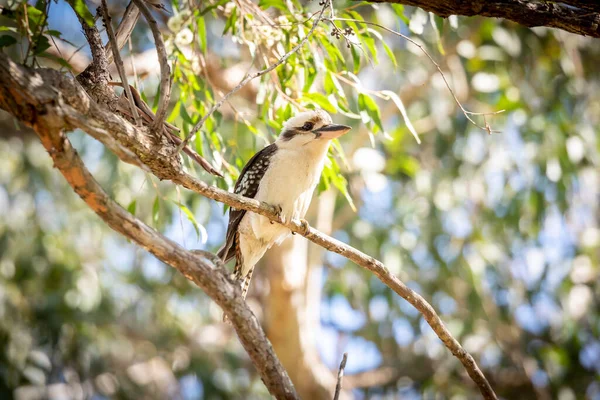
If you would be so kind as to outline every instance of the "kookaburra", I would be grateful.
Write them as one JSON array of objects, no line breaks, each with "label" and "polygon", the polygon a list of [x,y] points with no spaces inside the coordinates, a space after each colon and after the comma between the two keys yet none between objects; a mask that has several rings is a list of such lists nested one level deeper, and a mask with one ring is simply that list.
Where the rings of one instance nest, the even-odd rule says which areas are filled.
[{"label": "kookaburra", "polygon": [[[305,216],[315,188],[319,181],[324,165],[331,140],[348,132],[351,128],[344,125],[333,124],[330,115],[322,110],[318,109],[300,113],[286,121],[277,140],[254,155],[244,167],[234,187],[234,193],[268,203],[278,209],[282,220],[301,219]],[[234,277],[241,284],[243,298],[246,296],[255,265],[273,244],[282,242],[290,233],[289,229],[262,216],[251,212],[231,208],[229,214],[229,222],[224,246],[220,249],[218,255],[225,262],[235,257]]]}]

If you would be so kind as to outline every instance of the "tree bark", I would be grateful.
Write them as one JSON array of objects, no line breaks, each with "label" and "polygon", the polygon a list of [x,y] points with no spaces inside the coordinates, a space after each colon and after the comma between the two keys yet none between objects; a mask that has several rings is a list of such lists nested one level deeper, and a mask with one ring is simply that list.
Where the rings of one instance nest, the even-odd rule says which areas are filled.
[{"label": "tree bark", "polygon": [[580,35],[600,38],[600,1],[594,0],[569,0],[560,2],[554,2],[531,0],[402,0],[367,0],[372,2],[383,3],[394,3],[415,6],[444,18],[451,15],[470,16],[479,16],[506,19],[528,27],[544,26],[563,30]]}]

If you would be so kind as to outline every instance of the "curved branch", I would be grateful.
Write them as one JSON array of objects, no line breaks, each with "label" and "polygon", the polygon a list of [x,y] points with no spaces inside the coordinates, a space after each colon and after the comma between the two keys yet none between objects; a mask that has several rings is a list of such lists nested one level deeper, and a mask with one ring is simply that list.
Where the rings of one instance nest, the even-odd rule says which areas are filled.
[{"label": "curved branch", "polygon": [[[107,195],[88,170],[64,133],[72,125],[67,122],[69,115],[78,113],[73,109],[63,112],[68,106],[54,88],[47,84],[41,75],[9,61],[5,55],[0,54],[0,106],[32,127],[60,171],[74,190],[86,203],[95,212],[114,230],[120,233],[177,270],[207,293],[227,314],[235,329],[242,344],[258,370],[263,381],[273,396],[283,399],[298,399],[292,382],[276,356],[258,321],[241,296],[239,287],[230,281],[227,272],[217,257],[209,253],[198,251],[190,252],[151,228],[125,210]],[[54,71],[45,71],[51,77],[60,78]]]},{"label": "curved branch", "polygon": [[479,16],[506,19],[528,27],[546,26],[563,30],[580,35],[600,38],[600,3],[596,0],[570,0],[559,2],[551,2],[540,0],[472,0],[467,1],[461,0],[367,0],[371,2],[384,3],[396,3],[418,7],[444,18],[451,15],[472,16]]},{"label": "curved branch", "polygon": [[[166,179],[204,196],[236,208],[254,212],[280,223],[279,215],[271,205],[230,193],[199,180],[183,171],[178,158],[170,157],[170,150],[161,145],[154,144],[144,130],[136,127],[90,100],[82,89],[56,71],[49,70],[34,72],[9,60],[6,55],[0,54],[0,106],[21,120],[35,127],[39,118],[50,119],[58,129],[79,128],[101,141],[112,150],[123,147],[136,154],[149,170],[160,179]],[[429,303],[421,296],[409,288],[386,268],[381,262],[344,243],[310,227],[306,228],[296,220],[284,222],[286,227],[326,249],[337,253],[372,272],[384,283],[418,310],[452,354],[459,359],[485,399],[496,399],[495,393],[473,358],[452,335]],[[198,283],[231,317],[241,338],[244,328],[242,317],[232,312],[234,306],[243,308],[237,300],[230,298],[203,282]],[[151,242],[141,242],[135,239],[141,246],[182,271],[190,279],[195,278],[187,273],[190,267],[183,261],[192,261],[188,258],[176,259],[153,248]],[[256,349],[249,345],[246,349],[254,359]],[[48,150],[52,156],[55,147],[50,146]],[[129,226],[114,228],[120,232]],[[81,185],[88,181],[81,176]],[[109,130],[112,135],[100,134]],[[179,246],[176,251],[184,251]],[[254,317],[246,313],[247,318]],[[132,217],[126,213],[125,217]]]}]

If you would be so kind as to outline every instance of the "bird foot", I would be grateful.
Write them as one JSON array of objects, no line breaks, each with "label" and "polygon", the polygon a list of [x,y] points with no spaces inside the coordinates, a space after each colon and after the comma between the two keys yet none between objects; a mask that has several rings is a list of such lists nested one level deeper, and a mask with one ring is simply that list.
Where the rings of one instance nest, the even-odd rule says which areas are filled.
[{"label": "bird foot", "polygon": [[279,205],[274,206],[276,209],[276,213],[278,218],[277,221],[275,221],[271,220],[270,223],[273,224],[276,222],[277,222],[281,224],[285,224],[286,222],[285,216],[283,215],[283,211],[281,206]]},{"label": "bird foot", "polygon": [[[310,227],[308,222],[304,219],[300,219],[300,222],[301,228],[299,232],[300,234],[305,235],[308,233]],[[293,232],[292,230],[292,235],[296,235],[297,232]]]},{"label": "bird foot", "polygon": [[302,234],[305,235],[309,232],[309,228],[310,228],[308,221],[304,219],[301,219],[300,222],[302,229]]}]

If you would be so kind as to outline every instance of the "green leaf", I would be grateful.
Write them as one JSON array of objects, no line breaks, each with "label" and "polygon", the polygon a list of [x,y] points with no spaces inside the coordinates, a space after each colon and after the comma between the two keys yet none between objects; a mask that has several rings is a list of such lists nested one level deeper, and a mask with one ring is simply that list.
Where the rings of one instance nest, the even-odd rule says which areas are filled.
[{"label": "green leaf", "polygon": [[194,145],[196,152],[200,155],[204,157],[204,147],[203,143],[204,139],[204,135],[202,134],[196,134],[195,138],[194,139]]},{"label": "green leaf", "polygon": [[321,43],[325,49],[330,58],[337,67],[339,61],[343,63],[345,59],[339,49],[335,44],[331,42],[330,38],[332,37],[328,36],[326,40],[322,40]]},{"label": "green leaf", "polygon": [[78,16],[85,20],[85,21],[89,26],[93,26],[94,24],[94,18],[93,16],[86,5],[84,0],[70,0],[70,3],[73,7]]},{"label": "green leaf", "polygon": [[134,200],[128,205],[127,210],[127,211],[133,215],[135,215],[136,212],[137,202],[138,201]]},{"label": "green leaf", "polygon": [[188,113],[185,106],[181,106],[180,109],[180,115],[183,120],[187,123],[191,125],[195,125],[195,122],[193,121],[191,117]]},{"label": "green leaf", "polygon": [[44,52],[39,55],[45,58],[50,59],[56,62],[62,66],[70,70],[73,70],[73,68],[68,62],[68,61],[63,58],[55,56],[55,55],[45,52]]},{"label": "green leaf", "polygon": [[12,36],[6,35],[2,35],[4,36],[0,36],[0,48],[9,46],[17,43],[17,40]]},{"label": "green leaf", "polygon": [[397,61],[395,56],[393,52],[387,44],[382,40],[382,44],[384,48],[385,51],[392,62],[395,68],[397,68]]},{"label": "green leaf", "polygon": [[161,91],[160,89],[160,85],[159,85],[156,92],[154,99],[153,98],[152,110],[155,114],[157,112],[158,104],[160,96]]},{"label": "green leaf", "polygon": [[207,46],[207,36],[205,22],[203,17],[201,17],[197,18],[198,33],[200,45],[200,48],[204,54],[206,54]]},{"label": "green leaf", "polygon": [[440,18],[435,16],[433,13],[429,12],[429,19],[436,36],[437,47],[440,54],[445,55],[445,50],[444,50],[442,41],[440,31],[443,26],[443,20]]},{"label": "green leaf", "polygon": [[238,16],[237,9],[237,7],[233,7],[231,11],[231,16],[227,19],[222,35],[225,35],[230,29],[232,35],[235,35],[236,31],[236,24]]},{"label": "green leaf", "polygon": [[381,93],[391,98],[401,113],[407,127],[419,145],[421,142],[419,137],[407,114],[406,109],[401,99],[397,94],[393,92],[388,90],[381,91]]},{"label": "green leaf", "polygon": [[45,36],[40,36],[37,41],[33,50],[33,53],[36,55],[42,54],[44,52],[49,48],[50,48],[50,44],[48,38]]},{"label": "green leaf", "polygon": [[44,13],[40,10],[32,6],[28,6],[27,9],[27,16],[29,23],[29,27],[31,31],[31,33],[36,32],[38,28],[44,17]]},{"label": "green leaf", "polygon": [[350,17],[351,19],[355,19],[360,21],[364,21],[364,19],[357,11],[353,10],[347,10],[346,12]]},{"label": "green leaf", "polygon": [[192,223],[197,234],[197,238],[204,244],[207,240],[207,233],[205,228],[197,222],[193,214],[186,205],[176,201],[173,201],[184,213],[189,221]]},{"label": "green leaf", "polygon": [[400,171],[409,177],[414,177],[419,168],[419,164],[417,160],[413,157],[407,155],[403,155],[399,161],[399,167]]},{"label": "green leaf", "polygon": [[380,130],[381,132],[385,132],[383,126],[381,119],[381,116],[379,108],[374,100],[369,96],[361,92],[358,97],[358,106],[360,111],[366,111],[367,114]]},{"label": "green leaf", "polygon": [[364,43],[371,54],[373,59],[373,62],[378,65],[377,50],[375,43],[375,39],[374,39],[367,34],[362,34],[364,35],[360,35],[363,42]]},{"label": "green leaf", "polygon": [[152,213],[152,219],[154,224],[157,224],[159,219],[160,205],[159,197],[157,196],[156,196],[153,204]]},{"label": "green leaf", "polygon": [[327,94],[331,94],[336,92],[336,87],[333,81],[333,78],[331,72],[327,71],[324,78],[324,87],[325,91]]},{"label": "green leaf", "polygon": [[54,30],[47,30],[45,33],[51,36],[53,36],[59,38],[61,37],[62,33],[60,31]]},{"label": "green leaf", "polygon": [[398,4],[391,4],[392,7],[396,13],[407,26],[408,26],[410,22],[409,18],[405,15],[405,12],[404,5]]},{"label": "green leaf", "polygon": [[326,96],[321,93],[308,93],[303,95],[303,102],[310,102],[314,103],[326,111],[333,113],[337,113],[336,107],[332,104]]},{"label": "green leaf", "polygon": [[259,7],[263,9],[263,10],[269,8],[269,7],[273,7],[285,12],[289,12],[289,9],[287,5],[281,0],[260,0],[259,3]]},{"label": "green leaf", "polygon": [[350,194],[348,190],[348,185],[347,181],[344,177],[340,175],[339,179],[333,181],[334,186],[342,193],[349,204],[352,210],[356,213],[357,209]]},{"label": "green leaf", "polygon": [[220,0],[220,1],[207,7],[199,13],[202,16],[214,9],[227,3],[230,0]]},{"label": "green leaf", "polygon": [[352,210],[356,212],[356,208],[347,188],[347,180],[341,175],[339,167],[334,157],[328,157],[327,162],[323,171],[322,178],[320,182],[319,189],[321,191],[326,190],[332,185],[338,189],[344,196],[348,202],[352,209]]},{"label": "green leaf", "polygon": [[311,57],[309,60],[311,62],[307,62],[304,67],[304,71],[305,81],[304,86],[302,92],[306,92],[310,91],[310,89],[316,77],[318,72],[316,66],[314,65],[314,61]]},{"label": "green leaf", "polygon": [[169,115],[167,119],[168,122],[172,123],[175,119],[176,117],[180,115],[180,109],[182,106],[182,101],[180,100],[175,103],[175,104],[172,111]]},{"label": "green leaf", "polygon": [[360,70],[361,58],[359,53],[355,46],[351,46],[350,48],[352,56],[353,62],[353,70],[354,74],[358,74]]}]

